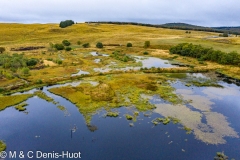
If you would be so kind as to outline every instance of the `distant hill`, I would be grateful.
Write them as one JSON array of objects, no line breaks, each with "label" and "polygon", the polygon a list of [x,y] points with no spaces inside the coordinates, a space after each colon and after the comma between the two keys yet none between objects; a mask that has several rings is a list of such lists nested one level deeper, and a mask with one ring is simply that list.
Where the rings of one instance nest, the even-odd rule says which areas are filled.
[{"label": "distant hill", "polygon": [[233,34],[238,34],[239,36],[240,32],[240,26],[238,27],[206,27],[194,25],[183,23],[168,23],[160,25],[166,28],[176,29],[191,30],[205,31],[214,32],[224,33],[225,32]]},{"label": "distant hill", "polygon": [[95,22],[84,22],[87,23],[101,23],[110,24],[127,25],[135,25],[151,27],[162,28],[178,29],[185,30],[205,31],[210,32],[224,33],[226,32],[230,34],[233,34],[240,35],[240,26],[238,27],[207,27],[194,25],[183,23],[170,23],[155,25],[157,24],[149,24],[133,22],[123,22],[105,21],[99,21]]}]

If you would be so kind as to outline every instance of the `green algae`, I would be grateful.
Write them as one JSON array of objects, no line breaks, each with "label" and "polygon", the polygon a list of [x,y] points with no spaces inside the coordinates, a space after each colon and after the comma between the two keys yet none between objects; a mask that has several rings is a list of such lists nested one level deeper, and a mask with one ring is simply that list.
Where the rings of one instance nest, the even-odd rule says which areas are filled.
[{"label": "green algae", "polygon": [[66,109],[64,106],[58,105],[57,108],[62,111],[65,111]]}]

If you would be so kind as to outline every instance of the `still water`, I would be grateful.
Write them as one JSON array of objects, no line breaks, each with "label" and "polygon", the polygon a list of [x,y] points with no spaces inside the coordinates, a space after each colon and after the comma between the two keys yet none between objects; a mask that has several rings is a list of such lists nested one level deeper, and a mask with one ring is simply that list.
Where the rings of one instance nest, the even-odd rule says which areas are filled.
[{"label": "still water", "polygon": [[[15,151],[27,153],[29,151],[37,152],[38,151],[49,153],[61,153],[62,151],[77,152],[81,152],[81,159],[91,160],[100,159],[112,159],[116,160],[129,159],[143,160],[150,159],[167,159],[192,160],[213,159],[216,153],[222,151],[231,158],[239,159],[240,155],[240,138],[224,137],[226,144],[219,144],[215,145],[206,143],[196,138],[194,134],[186,134],[186,131],[182,129],[183,125],[170,123],[167,125],[160,124],[156,126],[151,123],[153,119],[163,116],[157,112],[157,109],[146,113],[140,113],[135,121],[130,121],[125,118],[124,114],[132,114],[136,109],[133,107],[121,107],[114,110],[121,114],[116,118],[105,117],[106,111],[101,110],[93,116],[90,127],[86,125],[84,118],[81,114],[76,106],[64,98],[55,95],[47,91],[51,87],[44,87],[43,92],[54,99],[58,104],[50,103],[37,97],[30,98],[25,102],[28,104],[26,113],[17,111],[14,107],[10,107],[0,112],[0,137],[7,143],[7,148],[6,152]],[[182,81],[177,81],[172,84],[177,90],[190,90],[192,94],[199,96],[208,98],[211,102],[211,111],[223,114],[232,128],[237,132],[240,132],[240,127],[239,123],[240,117],[240,87],[220,81],[218,83],[225,87],[224,88],[204,87],[186,87]],[[149,100],[154,104],[169,104],[156,95]],[[202,113],[199,109],[192,108],[190,103],[188,107],[192,110]],[[64,106],[67,110],[63,111],[56,107],[60,105]],[[74,86],[80,83],[73,83]],[[203,118],[202,123],[206,123]],[[96,82],[92,82],[96,86]],[[61,85],[51,86],[56,87]]]}]

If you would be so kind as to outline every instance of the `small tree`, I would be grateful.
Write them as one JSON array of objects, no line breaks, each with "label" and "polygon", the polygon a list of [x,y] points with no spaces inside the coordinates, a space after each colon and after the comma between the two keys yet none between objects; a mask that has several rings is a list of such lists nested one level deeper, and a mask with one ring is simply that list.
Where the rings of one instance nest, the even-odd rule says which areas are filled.
[{"label": "small tree", "polygon": [[38,60],[33,58],[28,60],[27,60],[26,64],[28,65],[26,66],[35,66],[38,62]]},{"label": "small tree", "polygon": [[71,43],[67,40],[63,40],[62,43],[64,46],[69,46]]},{"label": "small tree", "polygon": [[150,47],[150,41],[145,41],[144,46],[146,48]]},{"label": "small tree", "polygon": [[58,50],[63,50],[64,49],[64,45],[62,44],[55,44],[54,47]]},{"label": "small tree", "polygon": [[70,20],[64,20],[66,21],[61,21],[59,27],[64,28],[65,28],[74,24],[74,21]]},{"label": "small tree", "polygon": [[0,53],[2,53],[6,50],[5,49],[4,47],[0,47]]},{"label": "small tree", "polygon": [[224,32],[223,35],[223,37],[228,37],[228,33],[226,32]]},{"label": "small tree", "polygon": [[127,47],[132,47],[132,43],[127,43]]},{"label": "small tree", "polygon": [[82,45],[85,49],[86,48],[90,47],[90,44],[88,43],[86,43]]},{"label": "small tree", "polygon": [[97,48],[103,48],[103,44],[100,42],[99,41],[96,45]]},{"label": "small tree", "polygon": [[150,54],[146,51],[142,53],[145,55],[147,55]]},{"label": "small tree", "polygon": [[65,50],[67,51],[71,51],[73,49],[70,47],[66,47]]}]

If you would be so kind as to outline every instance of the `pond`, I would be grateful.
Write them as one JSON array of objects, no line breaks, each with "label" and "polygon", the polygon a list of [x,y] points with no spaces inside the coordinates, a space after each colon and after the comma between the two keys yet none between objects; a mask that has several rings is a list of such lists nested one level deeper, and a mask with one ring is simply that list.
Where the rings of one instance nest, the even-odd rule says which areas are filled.
[{"label": "pond", "polygon": [[[174,105],[156,95],[152,96],[145,96],[151,104],[155,104],[156,108],[151,110],[140,112],[133,106],[119,106],[111,110],[120,114],[116,118],[106,116],[107,111],[104,109],[100,109],[92,116],[90,124],[86,124],[86,119],[75,104],[64,98],[47,91],[52,88],[72,86],[76,88],[80,84],[89,83],[96,87],[100,82],[94,81],[78,81],[66,84],[44,87],[42,91],[48,96],[54,99],[56,103],[48,102],[35,96],[26,101],[27,104],[26,111],[22,112],[17,111],[14,107],[9,107],[0,112],[0,137],[7,145],[7,153],[10,151],[24,151],[24,153],[31,151],[35,152],[40,151],[48,153],[61,153],[62,151],[75,152],[81,152],[82,159],[142,159],[175,159],[192,160],[213,159],[216,152],[222,151],[231,158],[239,159],[239,153],[240,143],[239,136],[240,128],[239,124],[240,114],[240,88],[234,84],[228,84],[222,81],[216,82],[225,88],[207,87],[185,86],[185,82],[179,79],[171,83],[178,95],[181,95],[185,103],[178,105]],[[151,122],[156,118],[166,117],[168,116],[172,117],[174,116],[181,120],[181,123],[175,124],[171,122],[166,125],[161,124],[155,125]],[[191,134],[186,134],[186,130],[183,129],[184,125],[192,128]],[[201,77],[206,77],[206,75],[195,74],[186,76]],[[126,114],[133,115],[134,119],[130,120],[126,119]],[[33,90],[26,93],[32,93],[37,90]]]}]

